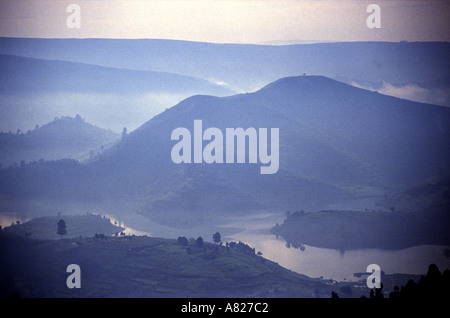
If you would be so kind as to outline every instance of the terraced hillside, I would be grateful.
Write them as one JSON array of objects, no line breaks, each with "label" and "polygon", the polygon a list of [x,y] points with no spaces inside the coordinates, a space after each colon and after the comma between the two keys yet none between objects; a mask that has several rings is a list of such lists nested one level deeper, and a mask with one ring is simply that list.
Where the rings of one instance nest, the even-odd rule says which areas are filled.
[{"label": "terraced hillside", "polygon": [[[176,240],[137,236],[125,236],[98,238],[85,238],[49,240],[18,239],[3,235],[0,246],[0,251],[3,260],[0,264],[1,293],[4,297],[16,291],[21,297],[330,297],[331,287],[323,281],[310,278],[290,271],[256,254],[205,242],[202,248],[191,242],[186,246],[179,245]],[[81,289],[69,289],[66,285],[67,276],[66,269],[69,264],[79,264],[81,271]]]}]

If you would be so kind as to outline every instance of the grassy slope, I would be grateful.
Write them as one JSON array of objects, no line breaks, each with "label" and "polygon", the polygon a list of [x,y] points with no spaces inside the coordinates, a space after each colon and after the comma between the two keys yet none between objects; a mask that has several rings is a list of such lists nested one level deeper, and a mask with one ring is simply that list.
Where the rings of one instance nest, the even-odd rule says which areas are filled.
[{"label": "grassy slope", "polygon": [[60,237],[57,234],[57,222],[62,219],[65,221],[67,233],[64,237],[67,238],[71,238],[83,236],[93,237],[97,232],[98,234],[111,235],[124,230],[124,228],[113,225],[110,220],[99,215],[88,214],[86,215],[56,216],[49,216],[36,218],[22,224],[6,227],[3,231],[6,236],[13,236],[26,237],[26,233],[32,233],[30,238],[37,239],[56,239]]},{"label": "grassy slope", "polygon": [[[332,289],[322,281],[316,280],[297,274],[261,257],[244,253],[233,249],[228,250],[223,246],[219,248],[219,252],[210,258],[204,258],[205,251],[215,251],[215,246],[207,242],[202,250],[193,246],[185,247],[178,245],[176,240],[146,237],[144,236],[110,237],[106,239],[84,238],[53,240],[38,240],[10,238],[4,236],[0,241],[0,251],[3,259],[0,270],[0,275],[3,297],[15,289],[23,297],[329,297]],[[68,264],[79,264],[81,271],[81,289],[70,289],[66,287],[66,280],[69,274],[65,272]],[[189,247],[192,252],[186,253]]]}]

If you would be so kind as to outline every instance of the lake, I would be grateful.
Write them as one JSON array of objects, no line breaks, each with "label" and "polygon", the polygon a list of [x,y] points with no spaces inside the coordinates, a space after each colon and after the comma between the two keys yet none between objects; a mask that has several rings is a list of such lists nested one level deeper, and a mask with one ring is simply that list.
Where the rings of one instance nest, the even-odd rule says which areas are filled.
[{"label": "lake", "polygon": [[304,245],[304,250],[286,247],[286,241],[270,233],[269,229],[279,222],[281,224],[283,217],[267,214],[265,215],[236,219],[234,223],[227,224],[227,226],[236,226],[240,224],[246,224],[246,229],[231,236],[232,240],[240,240],[254,247],[263,253],[263,256],[278,263],[284,267],[307,276],[316,278],[321,277],[341,281],[356,281],[361,280],[353,274],[365,272],[369,264],[378,264],[382,270],[387,274],[401,273],[408,274],[426,274],[429,264],[434,263],[442,270],[450,268],[450,258],[445,255],[444,251],[449,246],[423,245],[399,250],[369,249],[347,250],[343,251],[316,247]]},{"label": "lake", "polygon": [[[212,241],[212,234],[217,231],[221,233],[223,242],[228,241],[241,241],[262,252],[264,257],[278,263],[282,266],[298,273],[315,278],[332,279],[338,281],[357,281],[362,279],[354,276],[354,273],[364,273],[369,264],[378,264],[382,270],[387,274],[401,273],[406,274],[426,274],[429,264],[433,263],[437,265],[441,271],[450,267],[450,258],[444,254],[444,250],[450,247],[431,245],[422,245],[400,250],[369,249],[349,250],[343,251],[316,247],[305,245],[302,250],[291,247],[286,247],[286,243],[282,238],[278,238],[269,231],[277,222],[281,223],[284,217],[278,214],[265,213],[260,215],[235,218],[229,218],[227,222],[219,226],[201,226],[190,229],[177,229],[160,225],[141,215],[133,214],[122,217],[103,214],[111,219],[111,222],[125,228],[124,232],[130,235],[145,235],[170,238],[175,238],[179,236],[194,237],[202,236],[206,241]],[[0,223],[2,227],[9,226],[18,220],[22,223],[30,219],[25,213],[0,213]]]}]

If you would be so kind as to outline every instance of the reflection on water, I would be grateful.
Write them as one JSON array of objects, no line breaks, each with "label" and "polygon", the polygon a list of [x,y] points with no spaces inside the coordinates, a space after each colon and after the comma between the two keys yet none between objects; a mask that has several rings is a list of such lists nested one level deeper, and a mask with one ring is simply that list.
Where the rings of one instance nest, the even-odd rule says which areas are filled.
[{"label": "reflection on water", "polygon": [[106,214],[93,213],[96,214],[101,215],[106,217],[110,219],[111,223],[117,226],[124,228],[123,232],[127,235],[132,235],[141,236],[148,235],[146,236],[151,236],[151,234],[149,232],[141,231],[131,228],[124,223],[124,222],[117,218],[113,216]]},{"label": "reflection on water", "polygon": [[326,279],[354,281],[361,280],[353,273],[365,273],[368,264],[378,264],[382,270],[387,274],[401,273],[408,274],[426,274],[429,265],[433,263],[437,265],[441,271],[450,268],[450,259],[444,251],[449,247],[443,246],[425,245],[399,250],[367,249],[351,250],[338,250],[321,248],[305,245],[300,245],[295,248],[291,245],[287,244],[285,240],[269,233],[267,229],[273,226],[277,221],[275,216],[266,215],[246,219],[248,225],[247,229],[230,237],[230,240],[241,241],[254,247],[257,251],[261,251],[264,257],[278,263],[284,267],[307,276],[317,278],[322,277]]},{"label": "reflection on water", "polygon": [[[193,237],[199,235],[203,236],[206,241],[212,241],[211,233],[218,231],[222,233],[222,241],[241,241],[254,247],[256,251],[261,251],[264,257],[278,263],[282,266],[291,270],[307,276],[316,278],[321,277],[328,279],[354,281],[360,280],[352,274],[365,272],[368,264],[378,264],[386,274],[400,273],[411,274],[423,274],[427,272],[429,264],[433,263],[437,265],[441,271],[450,267],[450,257],[445,255],[444,250],[449,247],[425,245],[400,250],[363,249],[342,251],[315,247],[306,245],[296,246],[290,246],[282,239],[270,234],[269,230],[276,222],[280,222],[280,215],[266,214],[236,218],[232,221],[215,228],[210,227],[196,228],[186,232],[157,224],[142,215],[128,215],[123,218],[105,214],[101,214],[109,218],[112,223],[125,228],[124,232],[129,235],[144,235],[160,237],[173,238],[184,235]],[[9,226],[18,220],[22,223],[30,219],[25,214],[13,213],[0,213],[0,223],[2,227]],[[239,232],[234,229],[241,229]]]},{"label": "reflection on water", "polygon": [[[0,226],[4,228],[12,225],[13,222],[15,225],[18,220],[20,223],[24,223],[36,217],[46,216],[42,215],[30,217],[24,213],[10,212],[2,212],[0,215]],[[119,219],[107,214],[96,213],[92,213],[92,214],[105,216],[110,219],[111,223],[117,226],[123,227],[125,229],[123,232],[128,235],[146,235],[150,236],[152,235],[148,232],[136,230],[127,226],[124,222],[119,220]],[[61,218],[64,218],[64,215],[61,215]]]},{"label": "reflection on water", "polygon": [[412,274],[426,274],[429,264],[434,263],[442,270],[450,268],[450,259],[444,255],[444,251],[445,247],[441,246],[427,245],[418,246],[401,250],[366,249],[344,251],[320,248],[304,245],[303,250],[300,248],[287,248],[284,240],[271,235],[246,232],[248,233],[240,233],[234,238],[251,245],[262,252],[264,257],[279,263],[281,266],[310,277],[321,277],[328,279],[354,281],[360,280],[352,274],[364,272],[369,264],[378,264],[382,270],[387,274],[399,273]]}]

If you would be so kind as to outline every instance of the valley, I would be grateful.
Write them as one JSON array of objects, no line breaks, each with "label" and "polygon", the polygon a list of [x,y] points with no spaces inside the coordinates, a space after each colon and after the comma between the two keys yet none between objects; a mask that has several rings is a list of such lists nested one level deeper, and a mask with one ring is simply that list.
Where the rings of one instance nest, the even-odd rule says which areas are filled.
[{"label": "valley", "polygon": [[[370,295],[365,282],[367,264],[378,264],[382,271],[385,295],[412,278],[418,280],[433,263],[443,270],[449,268],[450,151],[449,42],[353,42],[280,45],[220,44],[170,40],[64,39],[0,38],[0,254],[0,296],[49,297],[262,297],[329,298],[334,291],[341,296],[357,298]],[[82,290],[66,288],[67,264],[80,264],[83,275]],[[220,233],[223,244],[211,243],[212,233]],[[68,227],[57,231],[56,225],[62,219]]]}]

